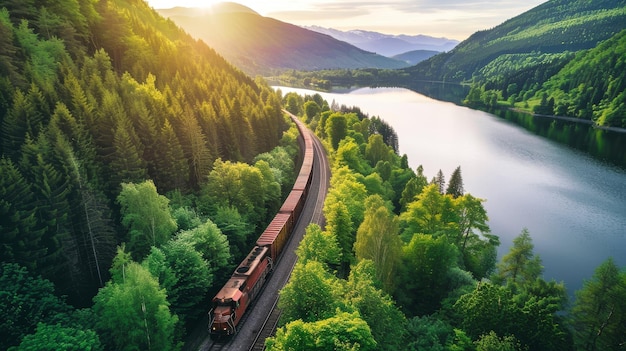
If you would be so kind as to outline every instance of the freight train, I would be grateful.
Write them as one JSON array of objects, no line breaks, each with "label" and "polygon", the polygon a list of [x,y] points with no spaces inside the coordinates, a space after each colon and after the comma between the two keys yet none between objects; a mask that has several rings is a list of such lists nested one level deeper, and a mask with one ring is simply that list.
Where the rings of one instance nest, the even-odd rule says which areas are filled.
[{"label": "freight train", "polygon": [[212,300],[212,307],[209,312],[209,331],[212,337],[234,335],[238,325],[247,309],[258,295],[277,261],[293,230],[297,221],[301,214],[311,184],[314,155],[312,135],[298,119],[292,117],[298,128],[303,142],[303,151],[302,165],[293,187],[277,214],[257,240],[255,246],[239,265],[226,283]]}]

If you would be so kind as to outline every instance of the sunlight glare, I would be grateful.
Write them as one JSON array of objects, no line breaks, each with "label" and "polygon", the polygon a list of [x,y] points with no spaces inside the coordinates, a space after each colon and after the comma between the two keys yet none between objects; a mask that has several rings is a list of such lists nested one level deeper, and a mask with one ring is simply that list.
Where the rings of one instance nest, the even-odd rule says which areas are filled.
[{"label": "sunlight glare", "polygon": [[214,5],[219,3],[226,2],[223,0],[184,0],[180,1],[162,0],[151,0],[147,1],[150,6],[157,9],[162,8],[186,7],[191,8],[204,8],[206,9],[210,8]]}]

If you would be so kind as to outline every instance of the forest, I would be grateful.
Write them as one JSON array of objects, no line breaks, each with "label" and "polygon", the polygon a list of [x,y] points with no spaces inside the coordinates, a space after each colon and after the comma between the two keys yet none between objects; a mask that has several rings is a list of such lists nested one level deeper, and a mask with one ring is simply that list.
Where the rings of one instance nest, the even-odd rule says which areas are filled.
[{"label": "forest", "polygon": [[141,0],[0,0],[0,350],[180,350],[190,329],[207,310],[206,305],[276,211],[293,183],[298,133],[281,112],[283,107],[301,116],[326,144],[333,161],[331,188],[325,206],[326,228],[311,226],[298,251],[300,259],[289,284],[281,293],[282,324],[275,337],[267,341],[268,349],[388,350],[622,350],[626,323],[626,273],[608,259],[569,303],[562,284],[541,279],[541,259],[534,254],[531,236],[523,227],[509,254],[497,261],[498,236],[490,231],[483,201],[464,190],[460,167],[446,180],[441,171],[429,180],[422,169],[410,170],[406,156],[399,156],[397,134],[379,118],[366,116],[356,107],[330,106],[318,95],[306,98],[274,91],[265,81],[248,77],[213,50],[158,15]]},{"label": "forest", "polygon": [[429,179],[420,165],[415,171],[409,168],[406,156],[399,156],[393,142],[393,129],[380,133],[371,126],[376,119],[363,115],[358,108],[328,105],[319,94],[302,97],[290,92],[286,97],[287,110],[301,116],[317,134],[329,150],[332,167],[329,192],[324,205],[326,228],[311,224],[297,250],[298,260],[289,282],[280,293],[281,325],[275,336],[265,342],[269,350],[622,350],[626,339],[626,271],[609,258],[599,266],[570,302],[563,283],[542,279],[542,258],[535,254],[531,233],[523,227],[506,255],[497,260],[496,251],[499,241],[497,233],[491,233],[482,199],[472,196],[463,185],[461,167],[456,168],[448,179],[439,171]]},{"label": "forest", "polygon": [[[188,323],[204,311],[205,302],[238,257],[248,251],[255,234],[281,204],[282,189],[290,189],[296,152],[295,135],[282,114],[280,97],[262,80],[253,80],[224,60],[219,54],[158,15],[143,1],[50,0],[46,1],[0,1],[0,265],[0,349],[69,349],[67,344],[79,349],[148,349],[152,339],[152,349],[178,349]],[[145,329],[145,322],[157,329]]]}]

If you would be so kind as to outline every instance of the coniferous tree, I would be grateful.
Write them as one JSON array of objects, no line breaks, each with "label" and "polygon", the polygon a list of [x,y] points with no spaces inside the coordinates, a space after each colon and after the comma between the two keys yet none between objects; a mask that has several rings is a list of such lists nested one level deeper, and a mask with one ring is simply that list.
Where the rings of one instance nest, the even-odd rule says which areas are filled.
[{"label": "coniferous tree", "polygon": [[532,283],[542,274],[543,270],[540,257],[533,252],[534,246],[528,230],[524,228],[518,237],[513,240],[513,245],[508,253],[503,257],[501,263],[497,266],[498,271],[494,277],[495,282],[510,282],[524,286]]},{"label": "coniferous tree", "polygon": [[112,156],[112,160],[110,165],[113,177],[113,182],[112,186],[117,187],[120,183],[127,182],[139,182],[146,179],[147,175],[145,162],[142,157],[142,145],[138,145],[135,141],[137,138],[131,125],[127,122],[119,121],[115,130],[113,142],[114,150]]},{"label": "coniferous tree", "polygon": [[463,183],[460,165],[453,172],[449,181],[448,186],[445,193],[452,196],[452,197],[457,198],[463,195],[464,193]]},{"label": "coniferous tree", "polygon": [[161,130],[160,140],[163,140],[156,145],[156,154],[160,155],[154,160],[156,168],[154,180],[157,187],[166,192],[176,189],[185,190],[189,184],[189,166],[184,156],[183,149],[170,123],[166,120]]},{"label": "coniferous tree", "polygon": [[[28,139],[22,148],[22,158],[20,162],[20,167],[23,171],[27,179],[31,182],[34,195],[37,202],[37,216],[46,229],[41,242],[46,248],[46,256],[39,262],[40,268],[37,272],[56,283],[75,281],[67,261],[68,256],[64,249],[64,244],[72,239],[72,224],[69,216],[71,208],[69,196],[71,191],[71,185],[67,175],[54,167],[52,157],[52,146],[44,134],[35,141]],[[65,288],[69,289],[66,283]]]},{"label": "coniferous tree", "polygon": [[445,177],[441,169],[440,169],[437,174],[435,178],[434,177],[432,183],[436,184],[440,194],[444,194],[445,188]]},{"label": "coniferous tree", "polygon": [[576,292],[576,300],[571,312],[572,320],[572,325],[574,329],[575,343],[578,349],[587,351],[602,350],[621,350],[626,340],[626,272],[620,270],[611,257],[597,267],[592,278],[584,283],[583,288]]},{"label": "coniferous tree", "polygon": [[0,254],[3,262],[15,262],[35,272],[46,253],[46,248],[42,241],[46,228],[39,223],[36,211],[38,206],[32,188],[12,161],[2,156],[0,160]]}]

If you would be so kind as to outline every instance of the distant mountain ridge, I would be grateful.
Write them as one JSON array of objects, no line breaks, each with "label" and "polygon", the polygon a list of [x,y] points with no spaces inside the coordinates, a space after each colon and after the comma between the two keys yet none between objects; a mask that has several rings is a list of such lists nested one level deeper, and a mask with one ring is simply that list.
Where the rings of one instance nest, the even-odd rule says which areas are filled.
[{"label": "distant mountain ridge", "polygon": [[180,8],[156,10],[162,15],[169,18],[192,35],[202,40],[212,47],[229,61],[250,75],[263,75],[291,69],[302,70],[376,68],[400,68],[409,66],[406,62],[375,54],[338,40],[329,36],[263,16],[244,6],[234,3],[223,3],[211,10],[191,9],[185,10]]},{"label": "distant mountain ridge", "polygon": [[444,52],[452,50],[459,42],[458,40],[421,35],[391,35],[372,31],[358,30],[342,31],[335,29],[316,26],[305,26],[304,28],[321,33],[329,35],[339,40],[347,42],[364,50],[373,52],[390,57],[416,50],[427,50],[431,51]]},{"label": "distant mountain ridge", "polygon": [[392,58],[404,61],[411,65],[415,65],[436,55],[441,52],[430,50],[415,50],[396,55],[392,57]]}]

